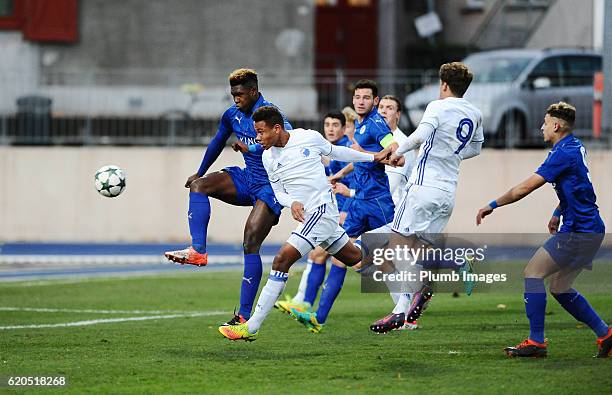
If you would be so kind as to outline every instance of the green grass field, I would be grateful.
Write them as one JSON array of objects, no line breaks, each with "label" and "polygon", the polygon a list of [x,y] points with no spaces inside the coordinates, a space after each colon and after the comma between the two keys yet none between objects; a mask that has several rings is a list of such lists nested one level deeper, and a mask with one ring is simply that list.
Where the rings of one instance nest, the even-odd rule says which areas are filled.
[{"label": "green grass field", "polygon": [[[592,359],[596,349],[593,332],[576,322],[549,296],[546,336],[549,340],[549,358],[540,360],[508,359],[502,352],[503,347],[517,343],[529,333],[520,289],[515,292],[478,294],[453,298],[448,294],[438,294],[420,321],[421,329],[375,336],[367,326],[391,309],[391,299],[385,294],[360,294],[358,275],[351,273],[322,334],[312,335],[296,322],[276,310],[272,311],[254,343],[231,342],[221,337],[217,330],[218,324],[229,318],[237,301],[241,275],[238,271],[214,272],[204,270],[168,276],[17,283],[0,283],[0,326],[37,325],[179,314],[176,318],[100,323],[89,325],[11,329],[0,330],[0,376],[5,381],[8,376],[65,376],[69,383],[65,390],[77,393],[307,393],[607,393],[612,387],[612,360]],[[612,295],[608,293],[587,294],[592,304],[608,322],[612,322]],[[292,275],[287,290],[295,292],[300,275]],[[201,316],[186,317],[175,311],[203,312]],[[60,311],[34,311],[21,308],[46,308]]]}]

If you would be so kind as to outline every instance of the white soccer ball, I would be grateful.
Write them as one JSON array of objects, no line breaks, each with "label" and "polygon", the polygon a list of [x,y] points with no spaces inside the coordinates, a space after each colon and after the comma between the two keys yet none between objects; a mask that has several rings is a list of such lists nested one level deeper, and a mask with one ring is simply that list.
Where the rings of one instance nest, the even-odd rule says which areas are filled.
[{"label": "white soccer ball", "polygon": [[120,195],[125,190],[126,184],[126,177],[124,172],[120,167],[113,165],[106,165],[96,171],[94,179],[97,192],[106,197],[115,197]]}]

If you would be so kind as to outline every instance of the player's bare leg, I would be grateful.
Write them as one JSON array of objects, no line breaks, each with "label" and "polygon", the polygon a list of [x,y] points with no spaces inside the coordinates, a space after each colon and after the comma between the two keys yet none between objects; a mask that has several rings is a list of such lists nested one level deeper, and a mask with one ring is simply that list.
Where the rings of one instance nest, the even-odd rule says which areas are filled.
[{"label": "player's bare leg", "polygon": [[259,329],[271,309],[284,290],[288,276],[288,272],[293,263],[301,258],[301,253],[289,243],[285,243],[278,252],[273,260],[272,269],[268,279],[260,294],[253,316],[245,322],[219,327],[220,333],[225,337],[231,340],[242,340],[251,341],[255,340]]},{"label": "player's bare leg", "polygon": [[230,325],[243,322],[249,319],[261,280],[263,270],[262,265],[261,258],[259,254],[262,243],[268,235],[271,229],[277,222],[278,218],[272,210],[262,200],[257,200],[247,219],[244,230],[243,242],[244,262],[244,268],[240,296],[240,307],[238,313],[226,324]]}]

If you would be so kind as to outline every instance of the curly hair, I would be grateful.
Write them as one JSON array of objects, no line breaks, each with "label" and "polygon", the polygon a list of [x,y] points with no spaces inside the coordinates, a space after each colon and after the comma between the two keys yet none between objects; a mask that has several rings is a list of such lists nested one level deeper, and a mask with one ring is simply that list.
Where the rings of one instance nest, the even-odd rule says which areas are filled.
[{"label": "curly hair", "polygon": [[273,127],[277,124],[284,127],[284,120],[282,115],[278,109],[279,108],[270,105],[259,107],[253,114],[252,119],[254,123],[262,121],[269,127]]},{"label": "curly hair", "polygon": [[546,113],[552,117],[558,118],[563,121],[567,124],[567,129],[573,128],[575,121],[576,108],[566,102],[560,101],[560,102],[552,104],[547,108]]},{"label": "curly hair", "polygon": [[439,70],[439,77],[441,81],[447,83],[452,93],[457,97],[463,97],[469,86],[473,78],[473,74],[471,73],[466,65],[460,62],[453,62],[449,63],[446,63],[441,66]]}]

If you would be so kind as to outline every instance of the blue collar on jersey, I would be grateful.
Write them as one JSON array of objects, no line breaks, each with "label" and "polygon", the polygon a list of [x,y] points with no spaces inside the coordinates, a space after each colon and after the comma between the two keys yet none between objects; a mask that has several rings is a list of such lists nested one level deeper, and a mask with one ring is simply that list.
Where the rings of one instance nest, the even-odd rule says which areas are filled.
[{"label": "blue collar on jersey", "polygon": [[377,108],[375,106],[366,116],[360,124],[357,119],[357,122],[356,129],[358,129],[363,125],[367,123],[371,118],[378,114]]},{"label": "blue collar on jersey", "polygon": [[334,145],[343,146],[347,146],[347,144],[346,144],[349,140],[347,136],[345,134],[343,137],[334,143],[333,143]]},{"label": "blue collar on jersey", "polygon": [[567,141],[573,140],[574,136],[573,133],[570,133],[570,134],[566,136],[553,145],[553,149],[556,149],[554,148],[558,147],[562,146],[562,143],[569,142]]}]

